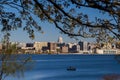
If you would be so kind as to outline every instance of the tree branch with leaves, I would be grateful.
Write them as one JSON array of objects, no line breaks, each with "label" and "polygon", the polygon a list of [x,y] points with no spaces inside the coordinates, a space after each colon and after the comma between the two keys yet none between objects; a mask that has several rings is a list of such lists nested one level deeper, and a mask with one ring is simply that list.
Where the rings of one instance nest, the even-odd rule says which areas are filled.
[{"label": "tree branch with leaves", "polygon": [[[92,0],[13,0],[5,1],[7,0],[2,0],[1,2],[0,0],[1,12],[1,17],[0,22],[1,20],[1,25],[4,26],[4,22],[8,21],[7,24],[9,23],[8,27],[9,26],[12,29],[23,28],[23,30],[27,31],[27,32],[31,38],[35,38],[34,33],[35,29],[41,32],[41,33],[43,32],[41,28],[43,27],[39,24],[42,20],[43,21],[47,21],[53,24],[62,32],[69,35],[70,36],[74,36],[89,37],[93,37],[98,38],[95,36],[100,34],[98,33],[101,29],[102,28],[108,32],[110,32],[110,34],[109,35],[117,37],[119,40],[120,38],[120,11],[119,6],[120,8],[120,2],[115,0],[106,0],[102,1]],[[106,19],[100,18],[98,16],[94,17],[94,20],[91,20],[88,14],[81,12],[82,8],[89,9],[93,9],[97,11],[100,11],[98,15],[106,15],[110,18],[104,18]],[[3,10],[7,7],[6,6],[10,8],[15,10],[15,12],[7,11],[9,10]],[[35,15],[41,21],[38,22],[36,20]],[[5,16],[9,14],[9,19],[6,19]],[[12,21],[12,24],[8,22]],[[21,24],[26,23],[23,25]],[[10,20],[11,18],[12,20]],[[93,31],[94,29],[94,33]],[[6,12],[6,15],[5,14]]]}]

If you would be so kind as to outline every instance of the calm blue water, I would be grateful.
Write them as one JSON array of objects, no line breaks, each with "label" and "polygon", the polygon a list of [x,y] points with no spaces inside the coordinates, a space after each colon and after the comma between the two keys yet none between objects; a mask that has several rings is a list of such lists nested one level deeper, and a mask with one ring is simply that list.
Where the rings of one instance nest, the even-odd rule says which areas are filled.
[{"label": "calm blue water", "polygon": [[[107,75],[116,74],[120,74],[120,63],[115,59],[115,55],[32,55],[32,58],[35,62],[30,65],[34,65],[33,66],[32,70],[29,70],[25,71],[24,77],[20,78],[7,77],[6,80],[102,80],[103,76]],[[76,67],[76,71],[68,71],[66,70],[68,66],[72,66]]]}]

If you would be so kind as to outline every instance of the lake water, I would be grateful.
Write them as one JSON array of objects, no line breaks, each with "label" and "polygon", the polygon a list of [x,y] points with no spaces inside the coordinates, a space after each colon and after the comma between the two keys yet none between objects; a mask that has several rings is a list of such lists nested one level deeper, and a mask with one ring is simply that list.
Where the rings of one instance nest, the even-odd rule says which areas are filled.
[{"label": "lake water", "polygon": [[[77,55],[73,54],[75,55],[31,55],[34,62],[34,63],[30,65],[34,65],[33,66],[32,70],[29,70],[25,71],[24,77],[16,78],[11,77],[11,76],[6,78],[6,80],[103,80],[103,77],[106,75],[120,75],[120,63],[115,59],[115,55]],[[74,66],[76,69],[76,71],[67,71],[67,67],[69,67],[70,66]]]}]

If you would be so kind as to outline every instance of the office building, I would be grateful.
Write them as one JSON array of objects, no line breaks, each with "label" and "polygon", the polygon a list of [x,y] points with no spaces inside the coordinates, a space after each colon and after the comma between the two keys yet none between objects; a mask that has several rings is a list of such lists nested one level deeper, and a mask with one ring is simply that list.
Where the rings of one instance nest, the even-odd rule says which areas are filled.
[{"label": "office building", "polygon": [[78,44],[80,45],[80,50],[87,51],[88,49],[88,43],[84,41],[82,42],[81,40]]},{"label": "office building", "polygon": [[51,52],[56,53],[57,45],[57,43],[51,42],[49,42],[48,45],[49,52]]},{"label": "office building", "polygon": [[61,48],[61,52],[64,53],[68,53],[68,46],[62,46]]},{"label": "office building", "polygon": [[45,50],[48,46],[48,42],[34,42],[34,47],[36,52],[41,52]]}]

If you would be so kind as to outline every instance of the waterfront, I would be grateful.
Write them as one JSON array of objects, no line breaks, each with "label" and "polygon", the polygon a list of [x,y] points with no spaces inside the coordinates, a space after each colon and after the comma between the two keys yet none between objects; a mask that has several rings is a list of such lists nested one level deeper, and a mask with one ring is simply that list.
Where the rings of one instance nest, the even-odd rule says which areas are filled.
[{"label": "waterfront", "polygon": [[[81,54],[81,55],[76,54],[66,55],[33,55],[33,54],[31,55],[34,62],[32,65],[34,64],[33,69],[31,70],[27,70],[25,73],[24,77],[19,78],[7,77],[7,79],[5,80],[103,80],[102,78],[106,75],[111,75],[115,74],[120,75],[120,63],[115,59],[115,55],[90,55],[84,54],[86,55]],[[68,66],[72,66],[76,67],[76,71],[68,71],[66,70]],[[24,56],[30,56],[28,55],[21,55]]]}]

